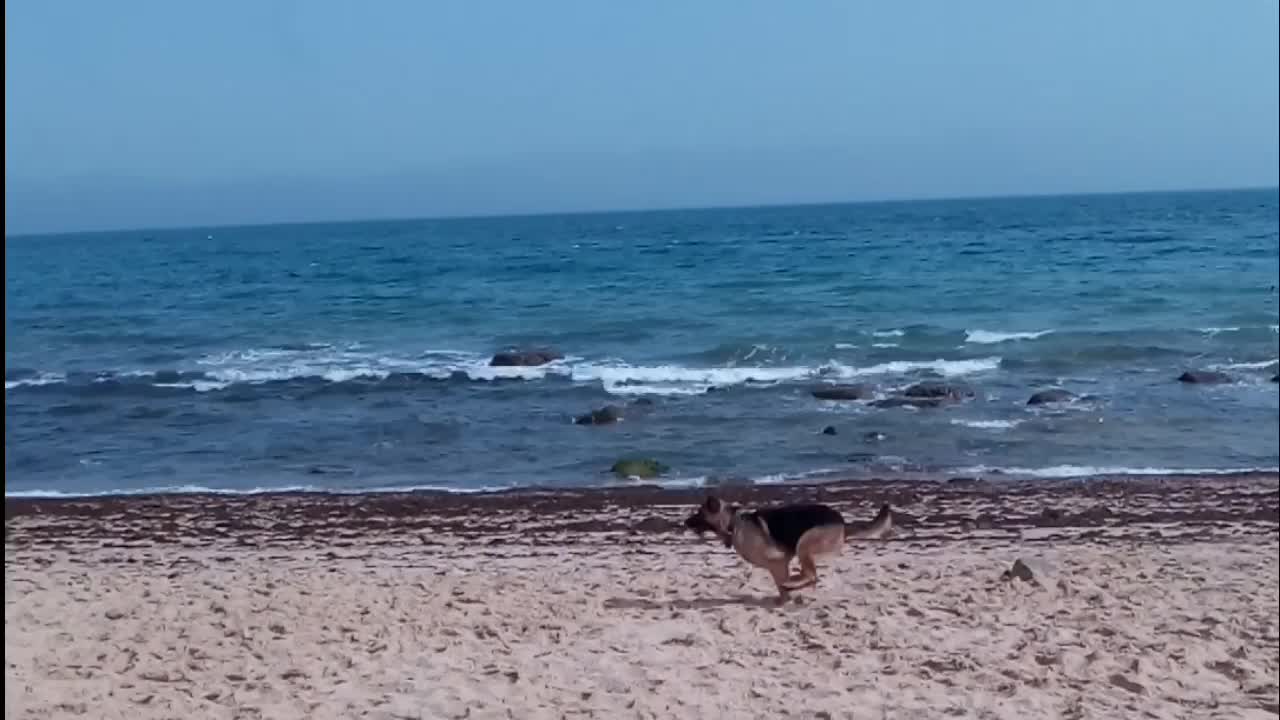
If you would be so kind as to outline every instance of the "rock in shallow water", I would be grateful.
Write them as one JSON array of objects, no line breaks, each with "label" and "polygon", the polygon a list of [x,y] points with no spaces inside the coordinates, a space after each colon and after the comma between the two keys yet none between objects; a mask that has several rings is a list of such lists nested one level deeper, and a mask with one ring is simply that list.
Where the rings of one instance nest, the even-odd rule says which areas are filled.
[{"label": "rock in shallow water", "polygon": [[655,478],[666,472],[669,468],[664,464],[652,459],[644,458],[631,458],[618,460],[610,470],[616,475],[623,478],[636,477],[643,479]]},{"label": "rock in shallow water", "polygon": [[540,366],[563,358],[562,354],[553,350],[514,350],[496,353],[490,360],[489,366]]},{"label": "rock in shallow water", "polygon": [[959,400],[969,397],[973,397],[975,393],[972,389],[963,386],[937,381],[924,381],[910,386],[903,392],[904,396],[911,398],[935,398],[955,400]]},{"label": "rock in shallow water", "polygon": [[1027,405],[1037,405],[1058,403],[1071,401],[1076,398],[1075,394],[1067,390],[1059,388],[1054,388],[1034,393],[1027,402]]},{"label": "rock in shallow water", "polygon": [[575,418],[574,423],[580,425],[596,425],[611,424],[616,422],[622,418],[622,413],[621,409],[613,405],[608,405],[579,416]]},{"label": "rock in shallow water", "polygon": [[816,399],[831,400],[860,400],[870,398],[875,393],[869,385],[858,384],[850,385],[835,385],[813,389],[811,393]]},{"label": "rock in shallow water", "polygon": [[1216,371],[1192,370],[1181,374],[1177,379],[1180,382],[1191,384],[1217,384],[1228,383],[1232,381],[1231,377],[1224,373]]},{"label": "rock in shallow water", "polygon": [[974,391],[967,387],[939,381],[924,381],[910,386],[899,395],[882,399],[871,403],[871,407],[882,408],[910,407],[919,408],[935,408],[948,404],[960,402],[975,395]]}]

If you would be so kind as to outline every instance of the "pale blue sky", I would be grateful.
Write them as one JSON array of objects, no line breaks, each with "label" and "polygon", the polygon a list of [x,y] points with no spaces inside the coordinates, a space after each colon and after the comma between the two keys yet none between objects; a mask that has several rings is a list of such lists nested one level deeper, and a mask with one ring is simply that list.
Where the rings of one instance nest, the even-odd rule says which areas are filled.
[{"label": "pale blue sky", "polygon": [[981,195],[1276,185],[1280,160],[1278,5],[1274,0],[1146,0],[1062,2],[919,0],[904,2],[704,0],[697,2],[473,2],[220,0],[216,2],[14,0],[5,5],[6,233],[68,229]]}]

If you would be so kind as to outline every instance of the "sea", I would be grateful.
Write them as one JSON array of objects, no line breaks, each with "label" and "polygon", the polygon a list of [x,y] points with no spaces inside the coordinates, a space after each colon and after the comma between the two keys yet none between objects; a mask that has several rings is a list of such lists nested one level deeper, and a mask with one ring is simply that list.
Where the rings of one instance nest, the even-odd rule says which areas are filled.
[{"label": "sea", "polygon": [[[304,490],[350,492],[430,488],[460,492],[529,486],[580,487],[636,483],[609,470],[621,458],[650,458],[665,465],[660,484],[780,483],[839,477],[956,476],[1068,478],[1100,474],[1275,470],[1280,463],[1280,418],[1277,388],[1280,191],[1271,190],[991,199],[181,229],[6,237],[5,496]],[[874,402],[927,379],[966,388],[973,396],[937,407],[880,407]],[[495,351],[552,348],[564,357],[539,367],[493,367]],[[815,387],[865,382],[873,394],[865,400],[818,400]],[[623,418],[609,425],[575,425],[576,416],[616,405]],[[1192,385],[1175,380],[1186,369],[1226,372],[1229,382]],[[1033,392],[1062,387],[1079,397],[1063,404],[1027,405]]]}]

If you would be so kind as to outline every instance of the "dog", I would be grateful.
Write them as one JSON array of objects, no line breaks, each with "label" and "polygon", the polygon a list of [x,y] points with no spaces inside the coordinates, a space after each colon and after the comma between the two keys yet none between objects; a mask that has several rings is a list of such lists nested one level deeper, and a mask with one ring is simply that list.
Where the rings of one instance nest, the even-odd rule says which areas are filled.
[{"label": "dog", "polygon": [[[710,531],[751,565],[768,570],[778,590],[777,605],[782,606],[789,600],[791,592],[818,584],[817,557],[837,555],[849,539],[884,539],[892,530],[892,513],[889,504],[883,504],[871,523],[858,527],[847,526],[840,512],[823,503],[791,504],[751,511],[727,503],[714,495],[708,497],[684,522],[685,527],[701,535]],[[791,575],[790,565],[793,558],[799,558],[801,571],[798,575]]]}]

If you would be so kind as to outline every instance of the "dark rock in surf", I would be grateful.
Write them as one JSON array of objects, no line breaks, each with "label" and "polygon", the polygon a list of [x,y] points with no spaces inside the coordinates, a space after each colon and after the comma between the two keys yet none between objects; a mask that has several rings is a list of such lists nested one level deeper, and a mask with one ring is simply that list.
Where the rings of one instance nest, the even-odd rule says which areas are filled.
[{"label": "dark rock in surf", "polygon": [[1280,374],[1276,374],[1271,378],[1271,382],[1274,383],[1280,383]]},{"label": "dark rock in surf", "polygon": [[553,350],[529,350],[517,351],[513,350],[496,353],[489,362],[489,366],[505,366],[509,367],[528,366],[538,366],[562,359],[563,355]]},{"label": "dark rock in surf", "polygon": [[623,418],[621,409],[613,405],[608,405],[579,416],[575,418],[574,423],[578,425],[601,425],[615,423]]},{"label": "dark rock in surf", "polygon": [[902,394],[907,398],[934,398],[958,401],[975,395],[974,391],[969,388],[938,381],[924,381],[908,387]]},{"label": "dark rock in surf", "polygon": [[822,430],[822,434],[825,435],[832,436],[837,435],[837,429],[833,426],[827,426]]},{"label": "dark rock in surf", "polygon": [[1076,399],[1076,395],[1068,390],[1056,388],[1036,392],[1027,400],[1027,405],[1040,405],[1067,402]]},{"label": "dark rock in surf", "polygon": [[845,401],[867,399],[873,396],[874,392],[870,386],[861,384],[836,385],[814,388],[811,393],[816,399]]},{"label": "dark rock in surf", "polygon": [[1183,373],[1176,379],[1180,382],[1190,384],[1216,384],[1229,383],[1232,381],[1231,377],[1224,373],[1215,371],[1192,370]]},{"label": "dark rock in surf", "polygon": [[664,464],[652,459],[637,458],[619,460],[611,467],[611,471],[616,475],[622,478],[635,477],[643,479],[655,478],[666,472],[669,468]]}]

